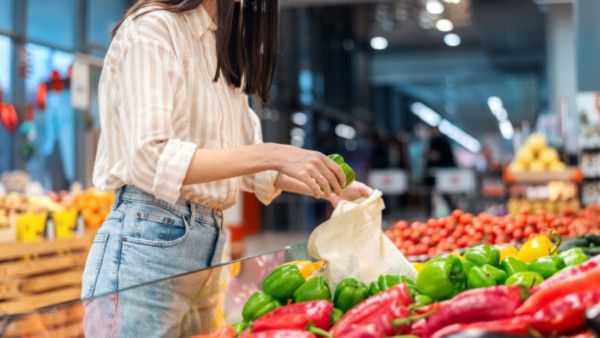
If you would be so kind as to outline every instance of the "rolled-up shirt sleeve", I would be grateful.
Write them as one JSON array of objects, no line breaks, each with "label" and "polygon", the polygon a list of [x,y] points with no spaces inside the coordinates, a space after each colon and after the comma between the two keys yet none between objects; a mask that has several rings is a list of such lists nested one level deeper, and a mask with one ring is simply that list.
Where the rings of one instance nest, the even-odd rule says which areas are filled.
[{"label": "rolled-up shirt sleeve", "polygon": [[[269,205],[275,198],[281,194],[281,190],[275,187],[275,182],[279,172],[269,170],[250,175],[242,176],[242,191],[253,192],[262,204]],[[244,137],[246,140],[247,144],[259,144],[263,142],[262,137],[262,132],[259,118],[253,110],[248,105],[248,123],[245,123]]]},{"label": "rolled-up shirt sleeve", "polygon": [[140,36],[133,39],[124,53],[121,68],[117,73],[122,100],[122,106],[120,118],[121,125],[127,136],[123,147],[127,148],[125,161],[128,171],[128,183],[153,195],[157,198],[173,204],[179,199],[181,187],[191,161],[197,148],[196,144],[181,139],[187,132],[185,120],[181,115],[184,110],[177,107],[184,96],[185,87],[181,67],[174,53],[168,46],[150,38]]}]

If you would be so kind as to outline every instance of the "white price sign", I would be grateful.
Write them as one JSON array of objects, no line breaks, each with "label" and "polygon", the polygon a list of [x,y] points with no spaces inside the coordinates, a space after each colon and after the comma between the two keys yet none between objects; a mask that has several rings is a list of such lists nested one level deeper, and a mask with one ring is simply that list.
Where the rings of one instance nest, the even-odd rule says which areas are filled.
[{"label": "white price sign", "polygon": [[407,191],[407,178],[406,174],[403,170],[397,169],[382,169],[380,170],[373,170],[369,172],[368,177],[368,185],[373,188],[379,190],[384,194],[401,194]]},{"label": "white price sign", "polygon": [[467,193],[474,192],[476,187],[476,182],[474,170],[464,169],[436,169],[436,191],[443,193]]}]

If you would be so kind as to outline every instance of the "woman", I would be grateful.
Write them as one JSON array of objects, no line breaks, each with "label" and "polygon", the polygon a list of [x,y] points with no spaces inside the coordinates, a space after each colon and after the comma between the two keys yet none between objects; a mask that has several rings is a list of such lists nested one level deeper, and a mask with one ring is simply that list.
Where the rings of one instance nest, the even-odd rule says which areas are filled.
[{"label": "woman", "polygon": [[[262,143],[259,119],[249,107],[247,95],[254,95],[267,102],[274,73],[277,51],[278,5],[276,0],[203,0],[139,0],[126,14],[113,33],[114,37],[106,57],[99,88],[99,102],[102,132],[94,171],[94,182],[100,189],[116,191],[116,201],[110,214],[98,233],[87,260],[81,295],[85,299],[219,263],[224,240],[221,211],[233,205],[240,189],[252,192],[264,203],[269,204],[282,190],[326,199],[335,205],[341,199],[353,199],[370,194],[371,190],[358,182],[341,191],[345,176],[335,163],[322,154],[286,145]],[[116,296],[86,302],[86,331],[92,336],[99,336],[99,329],[108,332],[107,336],[178,336],[184,334],[183,323],[189,321],[189,309],[182,305],[198,290],[185,286],[185,295],[168,282],[122,292]]]}]

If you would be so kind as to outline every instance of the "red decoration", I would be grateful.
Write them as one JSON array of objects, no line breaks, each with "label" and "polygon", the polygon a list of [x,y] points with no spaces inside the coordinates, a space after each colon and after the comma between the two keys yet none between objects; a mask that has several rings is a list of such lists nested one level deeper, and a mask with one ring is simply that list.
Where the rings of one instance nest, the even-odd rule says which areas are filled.
[{"label": "red decoration", "polygon": [[62,92],[65,88],[65,85],[63,80],[62,80],[59,72],[55,70],[54,69],[51,73],[50,84],[50,90],[58,92]]},{"label": "red decoration", "polygon": [[15,129],[18,123],[18,117],[13,104],[9,104],[0,103],[0,121],[8,131],[12,133]]},{"label": "red decoration", "polygon": [[41,83],[38,85],[37,92],[37,105],[39,109],[43,111],[46,109],[47,99],[47,95],[48,87],[46,83]]}]

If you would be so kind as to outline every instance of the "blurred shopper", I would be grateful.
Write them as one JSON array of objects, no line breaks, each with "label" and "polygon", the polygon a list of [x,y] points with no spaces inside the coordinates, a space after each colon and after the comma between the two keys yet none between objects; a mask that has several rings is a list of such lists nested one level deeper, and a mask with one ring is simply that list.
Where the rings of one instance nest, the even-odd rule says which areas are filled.
[{"label": "blurred shopper", "polygon": [[[427,201],[427,215],[430,216],[433,214],[433,208],[432,195],[434,191],[436,183],[435,178],[435,172],[437,169],[448,168],[456,168],[456,163],[450,142],[437,128],[432,128],[426,159],[426,176],[425,180],[426,184],[429,188],[429,195]],[[455,209],[450,195],[445,194],[440,194],[448,206],[450,210]]]},{"label": "blurred shopper", "polygon": [[[95,239],[88,258],[83,278],[82,295],[85,299],[218,264],[225,239],[222,227],[222,210],[233,205],[240,189],[255,193],[259,200],[268,205],[282,190],[327,199],[334,205],[341,199],[353,199],[370,194],[371,189],[358,182],[343,191],[344,174],[337,165],[323,154],[286,145],[262,143],[260,120],[249,107],[247,95],[255,95],[263,101],[268,101],[275,69],[278,37],[278,0],[138,0],[115,28],[113,40],[106,57],[99,87],[99,105],[102,132],[94,171],[94,182],[100,189],[116,191],[116,203]],[[86,302],[86,336],[158,337],[190,336],[183,326],[190,323],[189,312],[204,283],[199,281],[181,290],[168,283],[152,284],[115,295],[112,306],[95,306],[93,300]]]}]

